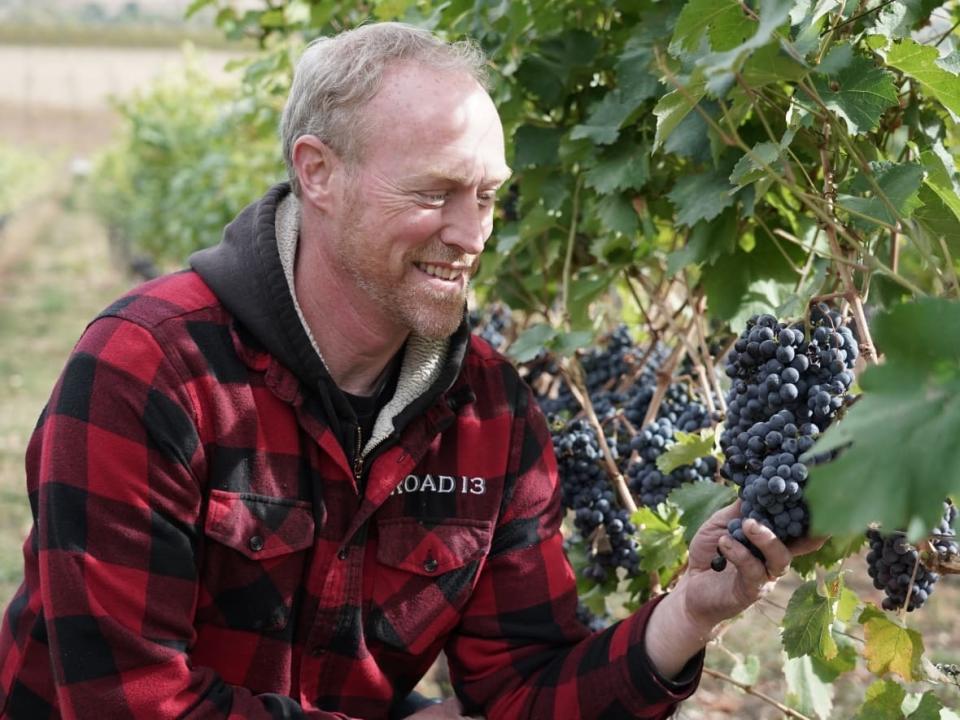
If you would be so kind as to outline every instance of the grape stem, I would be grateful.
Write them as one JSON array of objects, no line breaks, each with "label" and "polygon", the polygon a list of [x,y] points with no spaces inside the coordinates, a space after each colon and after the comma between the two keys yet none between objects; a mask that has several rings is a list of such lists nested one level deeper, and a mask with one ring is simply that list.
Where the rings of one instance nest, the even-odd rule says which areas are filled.
[{"label": "grape stem", "polygon": [[898,609],[898,616],[902,619],[907,610],[910,606],[912,599],[912,594],[918,570],[920,566],[920,556],[918,552],[912,571],[909,584],[908,583],[904,604]]},{"label": "grape stem", "polygon": [[[696,369],[704,402],[712,415],[717,409],[713,401],[713,390],[706,367],[706,356],[701,347],[695,346],[690,337],[690,330],[698,330],[696,320],[702,310],[695,306],[693,310],[694,319],[685,332],[679,331],[668,309],[658,304],[658,308],[665,319],[666,328],[673,335],[679,338]],[[643,306],[629,275],[626,275],[627,285],[634,300],[643,313]],[[642,423],[645,427],[651,420],[646,418]],[[690,289],[688,284],[687,289],[687,297],[690,298]],[[722,393],[718,393],[718,397],[723,397]]]},{"label": "grape stem", "polygon": [[799,720],[812,720],[811,718],[783,704],[767,694],[755,689],[752,685],[738,681],[726,674],[704,666],[703,673],[735,686],[747,693],[771,705],[787,716]]},{"label": "grape stem", "polygon": [[706,338],[705,316],[699,307],[695,317],[697,335],[702,357],[707,369],[707,375],[709,379],[718,403],[720,412],[725,415],[727,410],[723,389],[720,387],[719,380]]},{"label": "grape stem", "polygon": [[[658,383],[642,423],[642,428],[650,424],[657,416],[660,407],[668,389],[673,376],[686,351],[685,341],[677,344],[668,359],[657,373]],[[683,331],[684,338],[688,335],[690,327]]]},{"label": "grape stem", "polygon": [[561,365],[561,370],[567,381],[572,393],[580,404],[586,414],[587,419],[597,436],[601,450],[606,471],[612,480],[622,506],[632,515],[637,510],[637,506],[633,499],[625,480],[618,468],[606,440],[606,436],[602,426],[597,417],[583,379],[582,369],[577,358],[573,357]]},{"label": "grape stem", "polygon": [[[850,269],[841,263],[836,266],[848,299],[853,309],[854,319],[857,326],[866,361],[876,363],[878,359],[877,352],[867,323],[862,301],[854,283]],[[825,228],[833,254],[840,256],[844,255],[837,238],[834,199],[835,201],[835,190],[828,146],[831,128],[830,124],[825,124],[823,130],[824,141],[820,148],[820,154],[824,177],[823,195],[826,200],[831,221],[825,224]]]},{"label": "grape stem", "polygon": [[[663,317],[670,334],[680,340],[667,360],[657,373],[658,384],[641,425],[642,429],[655,420],[660,407],[678,366],[685,354],[689,354],[696,365],[701,386],[708,409],[711,413],[716,411],[711,398],[710,385],[699,354],[693,346],[692,336],[696,328],[696,317],[700,310],[702,295],[693,298],[693,311],[694,317],[685,328],[679,328],[676,319],[691,298],[688,290],[686,295],[687,300],[676,313],[671,313],[665,299],[660,299],[653,295],[650,296]],[[630,277],[627,275],[627,285],[635,300],[639,303],[639,298]],[[649,293],[642,276],[635,277]]]},{"label": "grape stem", "polygon": [[960,575],[960,555],[955,554],[945,557],[936,552],[928,539],[920,545],[920,560],[927,569],[941,575]]}]

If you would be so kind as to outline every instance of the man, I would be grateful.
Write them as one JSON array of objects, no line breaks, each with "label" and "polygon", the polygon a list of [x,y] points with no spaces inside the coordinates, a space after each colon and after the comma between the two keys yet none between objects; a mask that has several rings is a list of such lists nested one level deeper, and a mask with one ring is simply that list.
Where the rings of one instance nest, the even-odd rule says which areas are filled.
[{"label": "man", "polygon": [[[528,390],[505,360],[468,332],[464,319],[466,285],[492,227],[494,195],[508,176],[500,118],[482,84],[482,57],[468,45],[445,46],[427,33],[397,24],[370,25],[311,45],[299,64],[281,128],[291,183],[275,187],[228,226],[221,245],[193,256],[192,269],[142,285],[103,312],[80,338],[27,449],[28,486],[35,524],[24,547],[25,577],[0,629],[0,704],[4,718],[374,718],[387,717],[406,697],[443,648],[458,698],[417,713],[420,718],[481,714],[489,718],[663,717],[696,688],[704,645],[719,623],[745,609],[788,565],[792,554],[765,528],[747,522],[745,532],[766,557],[766,567],[724,532],[733,507],[715,516],[692,543],[689,569],[675,589],[607,631],[591,636],[575,619],[575,581],[561,546],[559,496],[549,434]],[[718,542],[731,564],[722,574],[708,570]]]}]

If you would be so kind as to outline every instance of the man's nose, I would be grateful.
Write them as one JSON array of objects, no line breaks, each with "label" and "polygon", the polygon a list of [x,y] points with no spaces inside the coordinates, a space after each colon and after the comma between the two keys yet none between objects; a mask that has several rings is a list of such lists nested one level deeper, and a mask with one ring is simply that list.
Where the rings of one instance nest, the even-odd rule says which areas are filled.
[{"label": "man's nose", "polygon": [[465,196],[458,197],[447,204],[444,209],[444,225],[441,231],[440,238],[444,244],[458,248],[465,254],[477,256],[481,253],[492,228],[492,214],[489,208],[483,206],[474,198]]}]

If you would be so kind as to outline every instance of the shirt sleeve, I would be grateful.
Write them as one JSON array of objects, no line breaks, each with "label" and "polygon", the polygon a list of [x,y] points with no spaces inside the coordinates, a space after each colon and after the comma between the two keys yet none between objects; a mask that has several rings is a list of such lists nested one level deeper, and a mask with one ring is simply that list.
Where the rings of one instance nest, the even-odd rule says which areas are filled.
[{"label": "shirt sleeve", "polygon": [[27,451],[28,478],[34,510],[39,593],[60,714],[65,718],[344,718],[340,715],[305,709],[286,696],[255,693],[227,684],[212,669],[191,664],[187,650],[194,642],[193,613],[199,590],[197,550],[201,529],[203,449],[198,410],[189,383],[150,332],[131,322],[105,317],[92,323],[70,358]]},{"label": "shirt sleeve", "polygon": [[625,620],[593,635],[574,617],[577,600],[575,575],[565,555],[560,532],[561,510],[556,464],[546,423],[527,387],[523,387],[513,431],[513,455],[507,475],[500,520],[494,535],[490,556],[460,623],[446,648],[453,684],[468,712],[483,712],[488,720],[562,717],[574,720],[593,718],[665,718],[698,687],[704,653],[695,656],[672,683],[660,677],[647,656],[643,640],[649,616],[663,596],[651,600]]}]

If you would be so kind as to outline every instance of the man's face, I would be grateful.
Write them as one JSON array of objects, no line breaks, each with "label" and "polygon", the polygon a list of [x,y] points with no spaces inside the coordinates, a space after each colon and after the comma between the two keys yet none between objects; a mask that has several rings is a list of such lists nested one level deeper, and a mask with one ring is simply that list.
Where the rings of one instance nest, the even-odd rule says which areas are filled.
[{"label": "man's face", "polygon": [[356,296],[344,299],[367,311],[374,312],[403,331],[438,338],[452,334],[461,320],[469,280],[492,228],[495,193],[511,173],[505,163],[502,125],[490,98],[476,82],[467,76],[433,71],[411,63],[403,63],[386,70],[382,88],[365,109],[371,130],[362,158],[354,164],[342,198],[339,229],[331,239],[334,263],[353,281]]}]

